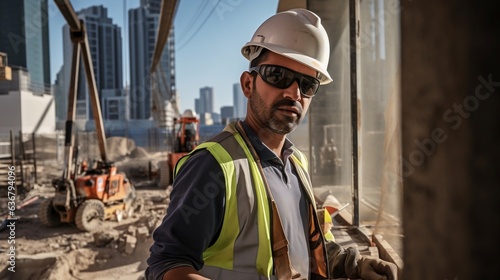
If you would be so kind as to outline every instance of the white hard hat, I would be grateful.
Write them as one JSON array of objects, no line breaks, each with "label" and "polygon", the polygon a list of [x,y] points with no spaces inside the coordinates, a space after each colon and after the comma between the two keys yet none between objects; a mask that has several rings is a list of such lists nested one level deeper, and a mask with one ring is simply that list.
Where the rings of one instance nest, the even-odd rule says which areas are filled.
[{"label": "white hard hat", "polygon": [[261,24],[254,34],[250,42],[246,43],[241,50],[243,55],[250,61],[259,56],[263,48],[278,54],[282,55],[312,68],[319,72],[318,78],[321,84],[331,83],[332,79],[327,71],[327,67],[329,59],[330,49],[328,36],[324,28],[321,23],[321,19],[314,13],[305,9],[292,9],[274,15]]}]

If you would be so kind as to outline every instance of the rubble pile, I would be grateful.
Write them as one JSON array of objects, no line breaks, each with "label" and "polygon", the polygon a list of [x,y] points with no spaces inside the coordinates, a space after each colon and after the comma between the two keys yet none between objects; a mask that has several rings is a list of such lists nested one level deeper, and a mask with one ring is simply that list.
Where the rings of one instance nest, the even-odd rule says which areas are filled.
[{"label": "rubble pile", "polygon": [[74,277],[78,272],[80,270],[86,269],[92,264],[96,254],[96,252],[90,249],[82,248],[65,253],[58,251],[42,253],[31,255],[19,255],[16,261],[15,273],[4,269],[0,274],[0,279],[12,280],[45,279],[79,279]]},{"label": "rubble pile", "polygon": [[138,243],[141,243],[147,240],[151,235],[161,218],[158,213],[152,210],[151,215],[143,216],[134,223],[129,225],[126,231],[122,231],[114,229],[103,231],[93,232],[93,246],[100,248],[105,248],[123,253],[127,255],[133,254]]},{"label": "rubble pile", "polygon": [[141,158],[145,158],[149,157],[149,155],[147,151],[143,148],[141,147],[137,147],[131,151],[130,156],[132,158],[137,159]]},{"label": "rubble pile", "polygon": [[108,158],[112,161],[120,160],[127,156],[129,156],[134,149],[136,149],[136,147],[135,143],[132,139],[121,137],[110,137],[106,139],[107,147],[107,154]]}]

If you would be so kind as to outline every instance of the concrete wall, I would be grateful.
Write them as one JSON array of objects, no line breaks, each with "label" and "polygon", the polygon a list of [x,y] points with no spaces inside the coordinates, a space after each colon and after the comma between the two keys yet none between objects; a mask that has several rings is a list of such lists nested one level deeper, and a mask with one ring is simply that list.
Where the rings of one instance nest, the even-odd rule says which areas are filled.
[{"label": "concrete wall", "polygon": [[0,134],[8,134],[11,130],[15,133],[17,133],[21,127],[21,114],[20,110],[21,106],[21,100],[20,96],[18,92],[9,92],[8,94],[4,94],[0,95]]},{"label": "concrete wall", "polygon": [[402,71],[402,92],[404,208],[404,280],[419,279],[499,279],[499,265],[500,193],[500,78],[500,30],[497,1],[408,1],[401,1]]},{"label": "concrete wall", "polygon": [[54,96],[48,95],[38,96],[40,95],[33,95],[31,92],[21,91],[21,107],[22,129],[23,133],[51,133],[55,131],[56,120],[55,119],[55,107]]},{"label": "concrete wall", "polygon": [[5,95],[0,95],[0,134],[7,134],[11,130],[16,133],[20,130],[24,133],[51,133],[55,131],[55,108],[54,97],[51,95],[34,95],[28,91],[13,91]]}]

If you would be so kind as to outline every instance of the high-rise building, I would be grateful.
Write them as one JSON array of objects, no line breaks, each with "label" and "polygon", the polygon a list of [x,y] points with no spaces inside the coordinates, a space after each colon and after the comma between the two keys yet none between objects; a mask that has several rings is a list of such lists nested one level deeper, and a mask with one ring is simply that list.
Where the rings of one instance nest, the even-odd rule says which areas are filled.
[{"label": "high-rise building", "polygon": [[[83,9],[76,14],[84,20],[89,44],[96,85],[102,110],[102,105],[108,101],[101,95],[104,90],[108,91],[107,98],[123,97],[122,53],[122,47],[121,28],[113,23],[112,19],[108,17],[107,8],[101,5]],[[80,119],[93,119],[83,63],[81,60],[80,64],[78,89],[77,94],[76,117]],[[64,77],[66,90],[64,92],[68,92],[70,81],[72,50],[73,45],[70,39],[69,26],[66,24],[63,28],[64,60]],[[102,112],[103,117],[107,115],[107,112]]]},{"label": "high-rise building", "polygon": [[152,13],[155,14],[160,14],[161,10],[161,0],[141,0],[140,2],[142,7],[144,7]]},{"label": "high-rise building", "polygon": [[195,111],[197,114],[201,114],[202,109],[201,105],[200,98],[195,98],[194,103],[195,103],[194,105]]},{"label": "high-rise building", "polygon": [[0,52],[7,53],[10,66],[18,66],[22,67],[28,71],[30,78],[30,90],[35,94],[50,94],[50,64],[48,22],[48,8],[47,0],[2,0],[0,3]]},{"label": "high-rise building", "polygon": [[[62,65],[60,69],[56,75],[56,79],[54,82],[53,89],[55,100],[55,104],[56,120],[58,123],[58,125],[67,119],[67,106],[68,100],[67,91],[65,91],[66,87],[64,84],[65,80],[64,79],[64,74],[63,72],[64,68]],[[64,126],[60,126],[61,128]]]},{"label": "high-rise building", "polygon": [[200,113],[212,113],[214,112],[213,107],[214,107],[213,94],[213,88],[211,87],[202,87],[204,88],[200,88]]},{"label": "high-rise building", "polygon": [[131,119],[149,119],[152,114],[151,109],[154,94],[159,94],[163,102],[172,100],[175,95],[176,90],[175,79],[175,54],[174,27],[170,29],[169,37],[162,54],[160,62],[154,77],[150,73],[151,63],[156,41],[156,33],[158,28],[161,4],[161,0],[141,0],[141,4],[138,8],[129,10],[129,38],[130,60],[130,115]]},{"label": "high-rise building", "polygon": [[233,117],[235,118],[242,119],[244,118],[246,114],[247,104],[247,99],[244,95],[242,91],[241,87],[239,83],[235,83],[234,85],[233,83],[233,101],[234,113]]},{"label": "high-rise building", "polygon": [[221,123],[224,124],[228,124],[233,117],[234,113],[234,107],[232,106],[224,106],[222,107],[221,108]]}]

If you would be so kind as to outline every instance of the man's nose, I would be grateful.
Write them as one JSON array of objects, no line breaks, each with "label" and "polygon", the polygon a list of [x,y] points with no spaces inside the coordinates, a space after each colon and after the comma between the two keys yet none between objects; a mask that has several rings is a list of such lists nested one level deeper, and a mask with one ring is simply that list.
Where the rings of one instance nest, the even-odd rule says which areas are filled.
[{"label": "man's nose", "polygon": [[300,101],[302,97],[301,94],[300,90],[299,81],[297,80],[295,80],[288,88],[284,89],[283,97],[296,101]]}]

